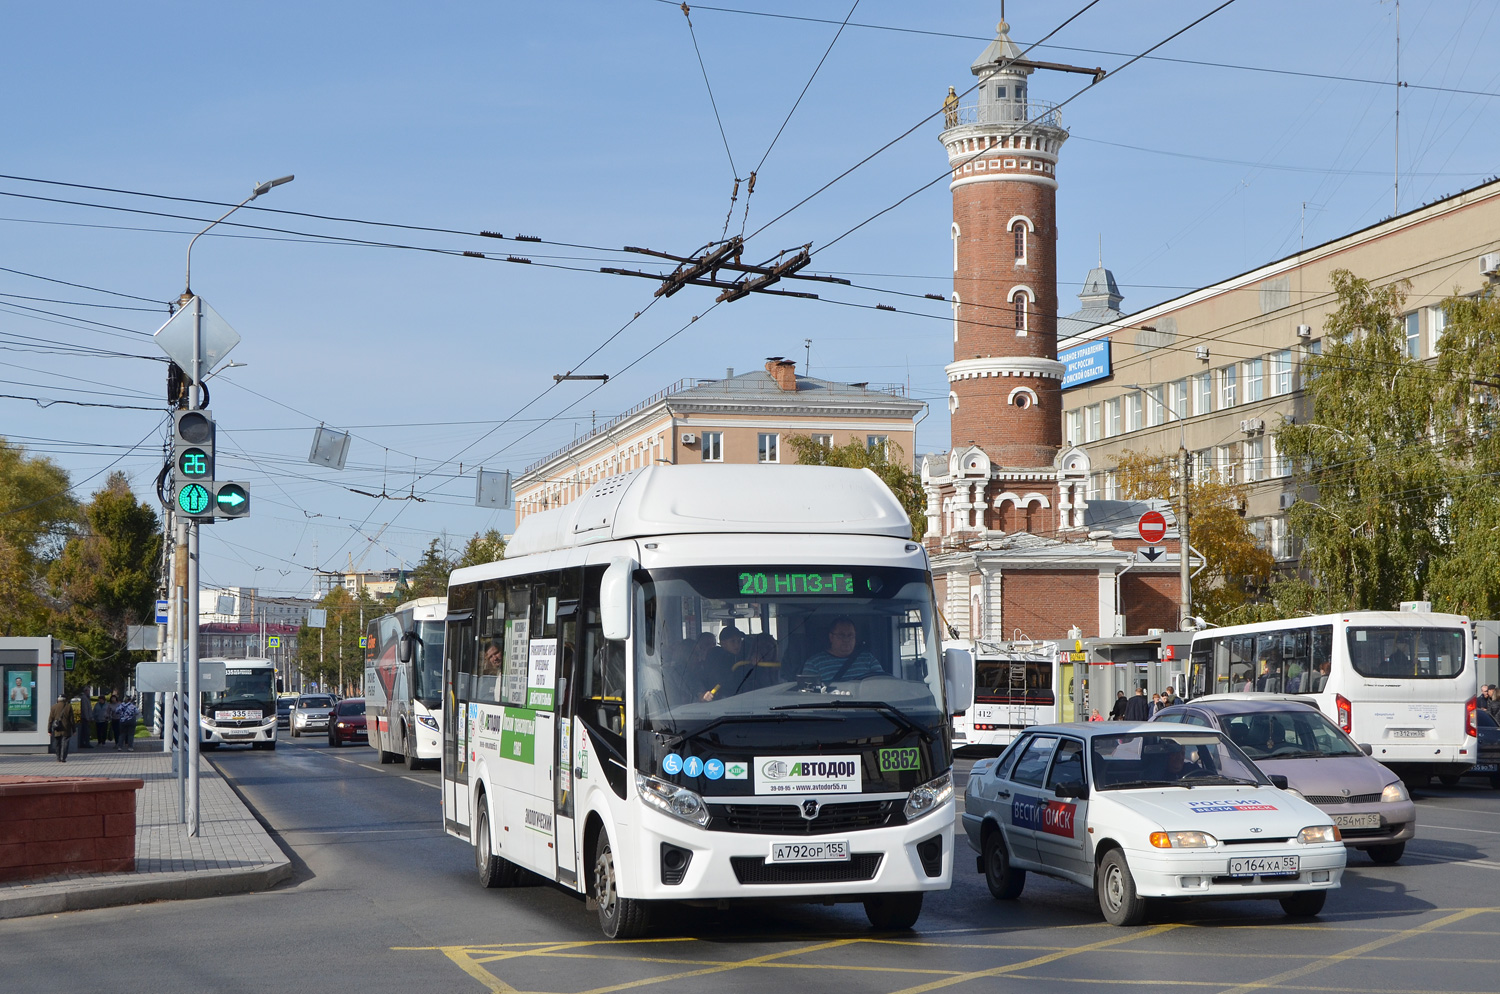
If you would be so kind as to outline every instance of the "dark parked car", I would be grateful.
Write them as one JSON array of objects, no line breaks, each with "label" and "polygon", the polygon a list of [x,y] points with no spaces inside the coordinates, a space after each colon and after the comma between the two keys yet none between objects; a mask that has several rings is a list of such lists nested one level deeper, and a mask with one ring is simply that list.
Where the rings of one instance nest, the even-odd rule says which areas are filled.
[{"label": "dark parked car", "polygon": [[296,700],[296,695],[280,695],[277,700],[277,723],[279,728],[290,728],[290,714]]},{"label": "dark parked car", "polygon": [[364,698],[349,698],[338,702],[331,713],[328,734],[330,747],[342,746],[345,742],[367,742],[367,733]]},{"label": "dark parked car", "polygon": [[1478,743],[1476,764],[1463,775],[1488,777],[1492,787],[1500,790],[1500,725],[1486,709],[1479,707],[1476,712],[1476,728]]},{"label": "dark parked car", "polygon": [[1394,863],[1402,857],[1406,841],[1415,836],[1415,807],[1399,776],[1375,760],[1310,703],[1284,698],[1267,699],[1265,695],[1222,694],[1204,697],[1160,710],[1152,720],[1215,728],[1226,734],[1268,775],[1286,776],[1290,790],[1330,815],[1348,848],[1364,850],[1376,863]]}]

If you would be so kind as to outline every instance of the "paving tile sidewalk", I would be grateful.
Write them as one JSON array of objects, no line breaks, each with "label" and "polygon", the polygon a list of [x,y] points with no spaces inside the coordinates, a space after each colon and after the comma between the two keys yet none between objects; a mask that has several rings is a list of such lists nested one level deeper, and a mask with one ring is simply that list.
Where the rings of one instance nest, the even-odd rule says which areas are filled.
[{"label": "paving tile sidewalk", "polygon": [[163,900],[199,898],[266,889],[292,876],[294,867],[241,800],[206,760],[202,762],[199,782],[200,828],[198,837],[191,839],[178,819],[179,789],[169,754],[161,752],[159,740],[138,740],[135,752],[119,752],[107,747],[71,752],[63,765],[49,755],[0,755],[0,775],[55,775],[73,777],[141,778],[146,784],[137,792],[136,867],[132,873],[74,874],[0,883],[0,919]]}]

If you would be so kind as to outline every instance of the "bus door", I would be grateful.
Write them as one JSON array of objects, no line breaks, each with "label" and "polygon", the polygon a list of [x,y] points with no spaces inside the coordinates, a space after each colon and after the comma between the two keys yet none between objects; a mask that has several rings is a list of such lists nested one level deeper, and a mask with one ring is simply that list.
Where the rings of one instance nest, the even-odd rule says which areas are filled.
[{"label": "bus door", "polygon": [[[556,735],[555,707],[559,593],[556,573],[530,582],[529,624],[524,652],[524,666],[507,667],[507,674],[524,687],[523,708],[506,707],[500,752],[510,784],[517,789],[507,810],[506,828],[528,859],[530,867],[547,875],[555,866],[555,829]],[[511,593],[514,600],[518,585],[512,585]]]},{"label": "bus door", "polygon": [[[573,672],[578,642],[578,601],[572,600],[561,603],[558,612],[558,649],[555,691],[556,745],[555,808],[555,826],[556,880],[576,887],[578,873],[573,788],[573,769],[574,711],[572,695]],[[576,572],[564,576],[564,595],[570,593],[568,580],[576,577]]]},{"label": "bus door", "polygon": [[469,737],[471,731],[469,717],[476,667],[476,651],[472,610],[449,614],[445,644],[442,721],[443,737],[441,764],[445,827],[467,839],[471,820],[469,806]]}]

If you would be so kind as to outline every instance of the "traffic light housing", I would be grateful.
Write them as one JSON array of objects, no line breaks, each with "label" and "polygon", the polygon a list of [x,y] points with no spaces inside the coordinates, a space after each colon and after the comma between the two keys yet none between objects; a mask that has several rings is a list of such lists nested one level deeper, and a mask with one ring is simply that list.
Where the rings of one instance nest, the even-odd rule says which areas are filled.
[{"label": "traffic light housing", "polygon": [[177,511],[192,518],[212,518],[215,492],[214,469],[215,426],[210,412],[205,410],[178,410],[173,412],[173,437],[172,490]]},{"label": "traffic light housing", "polygon": [[250,504],[250,495],[248,485],[236,482],[219,482],[214,486],[212,500],[212,514],[214,518],[238,518],[248,515]]}]

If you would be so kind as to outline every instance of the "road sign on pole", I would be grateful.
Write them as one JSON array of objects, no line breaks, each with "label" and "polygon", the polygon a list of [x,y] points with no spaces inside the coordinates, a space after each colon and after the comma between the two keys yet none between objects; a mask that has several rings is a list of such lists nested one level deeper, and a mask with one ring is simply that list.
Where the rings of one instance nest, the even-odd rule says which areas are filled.
[{"label": "road sign on pole", "polygon": [[1146,511],[1140,518],[1138,524],[1138,532],[1142,540],[1150,546],[1162,540],[1166,533],[1167,525],[1165,518],[1160,511]]}]

